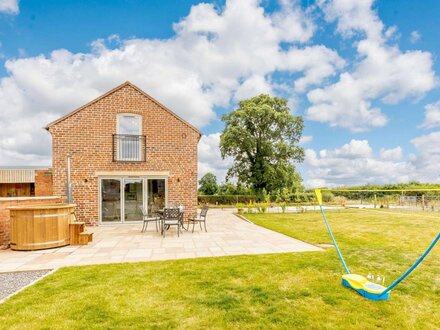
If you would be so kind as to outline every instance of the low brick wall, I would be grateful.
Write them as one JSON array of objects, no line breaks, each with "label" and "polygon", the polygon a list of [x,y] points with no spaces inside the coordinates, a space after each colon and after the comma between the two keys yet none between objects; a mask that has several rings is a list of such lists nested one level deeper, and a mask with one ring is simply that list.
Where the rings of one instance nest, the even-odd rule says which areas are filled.
[{"label": "low brick wall", "polygon": [[18,197],[4,198],[0,198],[0,249],[5,249],[9,247],[10,241],[10,230],[9,211],[7,208],[11,206],[32,205],[50,204],[62,202],[60,198],[56,196],[48,196],[46,197]]}]

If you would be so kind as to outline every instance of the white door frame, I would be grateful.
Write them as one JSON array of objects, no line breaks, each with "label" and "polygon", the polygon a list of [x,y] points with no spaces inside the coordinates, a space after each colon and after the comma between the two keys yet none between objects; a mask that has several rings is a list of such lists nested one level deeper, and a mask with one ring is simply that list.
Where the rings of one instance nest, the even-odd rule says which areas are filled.
[{"label": "white door frame", "polygon": [[[161,179],[165,181],[165,206],[168,206],[168,176],[126,176],[116,175],[114,176],[98,176],[98,221],[99,225],[128,224],[139,223],[140,221],[124,221],[125,213],[125,199],[124,190],[125,188],[124,184],[126,179],[141,179],[143,186],[142,190],[143,194],[143,206],[147,205],[148,199],[148,184],[147,180]],[[121,221],[115,222],[102,222],[102,180],[107,179],[115,179],[120,181],[120,201],[121,205],[120,210]]]}]

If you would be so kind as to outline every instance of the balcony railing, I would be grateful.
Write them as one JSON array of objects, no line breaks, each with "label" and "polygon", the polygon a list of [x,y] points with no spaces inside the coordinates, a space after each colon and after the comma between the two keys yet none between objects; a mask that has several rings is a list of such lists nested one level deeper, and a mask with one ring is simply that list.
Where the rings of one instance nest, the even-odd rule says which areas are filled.
[{"label": "balcony railing", "polygon": [[142,135],[131,135],[113,134],[113,161],[130,162],[146,162],[146,151],[145,153],[146,145],[146,136]]}]

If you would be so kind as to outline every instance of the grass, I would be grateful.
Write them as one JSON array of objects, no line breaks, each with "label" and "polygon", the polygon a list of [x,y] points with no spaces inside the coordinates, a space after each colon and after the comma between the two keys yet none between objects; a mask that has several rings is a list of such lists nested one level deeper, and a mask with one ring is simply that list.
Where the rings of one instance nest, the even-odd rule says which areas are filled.
[{"label": "grass", "polygon": [[[0,329],[7,329],[199,329],[371,329],[438,329],[440,325],[440,250],[438,246],[415,273],[394,290],[389,301],[376,303],[365,299],[340,285],[341,267],[333,248],[320,252],[193,259],[173,261],[89,266],[63,268],[0,305]],[[364,275],[370,272],[386,276],[388,283],[406,269],[419,255],[439,229],[440,221],[434,218],[426,218],[367,211],[350,210],[329,212],[328,216],[348,264],[353,271]],[[260,225],[315,244],[330,243],[319,213],[309,212],[304,214],[246,214],[250,220]]]}]

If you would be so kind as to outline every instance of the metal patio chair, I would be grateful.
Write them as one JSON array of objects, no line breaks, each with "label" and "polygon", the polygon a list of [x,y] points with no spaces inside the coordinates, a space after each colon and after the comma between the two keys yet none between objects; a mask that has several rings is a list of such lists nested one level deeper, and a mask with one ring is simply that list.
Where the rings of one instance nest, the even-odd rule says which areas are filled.
[{"label": "metal patio chair", "polygon": [[178,238],[180,235],[180,228],[182,225],[183,212],[181,212],[179,208],[164,208],[163,212],[162,223],[162,233],[164,238],[165,236],[165,231],[171,227],[172,226],[176,226],[177,230]]},{"label": "metal patio chair", "polygon": [[201,210],[200,214],[194,218],[189,218],[188,221],[188,230],[191,222],[193,225],[192,232],[194,232],[194,228],[196,223],[199,223],[200,228],[202,231],[202,223],[204,224],[205,232],[207,232],[206,223],[207,211],[208,213],[209,207],[206,205],[204,205]]},{"label": "metal patio chair", "polygon": [[151,222],[155,222],[156,227],[156,231],[159,231],[159,223],[160,219],[159,215],[154,212],[153,211],[151,215],[152,216],[148,215],[147,209],[143,206],[139,206],[140,210],[141,209],[143,220],[143,225],[142,232],[145,232],[148,226],[148,223]]}]

